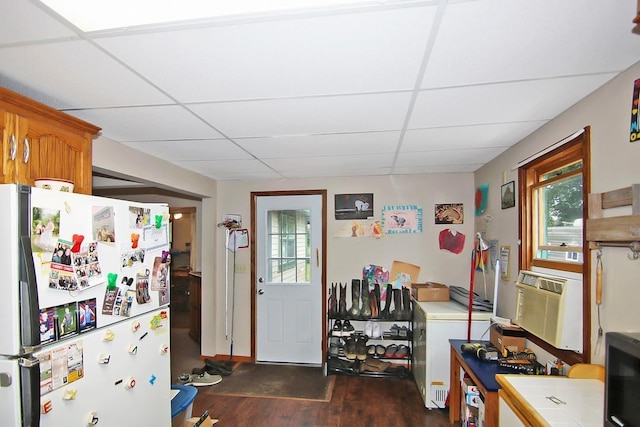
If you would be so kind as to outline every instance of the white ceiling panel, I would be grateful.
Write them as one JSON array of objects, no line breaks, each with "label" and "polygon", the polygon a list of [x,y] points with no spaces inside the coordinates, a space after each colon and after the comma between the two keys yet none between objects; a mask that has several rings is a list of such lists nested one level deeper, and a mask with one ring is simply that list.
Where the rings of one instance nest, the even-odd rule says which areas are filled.
[{"label": "white ceiling panel", "polygon": [[575,0],[571,1],[543,0],[539,1],[517,0],[483,0],[453,5],[447,7],[422,85],[423,89],[504,81],[619,71],[628,68],[630,56],[637,58],[640,51],[640,37],[631,33],[628,26],[613,26],[610,22],[623,22],[634,14],[634,3],[630,1]]},{"label": "white ceiling panel", "polygon": [[229,137],[274,136],[392,130],[401,129],[411,95],[407,92],[398,93],[301,98],[190,105],[191,109],[206,120],[214,125],[223,133]]},{"label": "white ceiling panel", "polygon": [[151,107],[138,107],[69,111],[70,114],[89,122],[103,127],[102,133],[105,137],[120,142],[152,140],[209,139],[222,137],[219,133],[180,106],[153,106]]},{"label": "white ceiling panel", "polygon": [[[58,99],[75,108],[87,108],[134,105],[162,104],[171,100],[123,66],[86,41],[68,41],[66,42],[42,44],[28,46],[0,49],[1,73],[10,78]],[[62,108],[66,106],[52,105],[56,108]]]},{"label": "white ceiling panel", "polygon": [[372,91],[405,90],[414,88],[429,31],[432,25],[435,7],[414,7],[376,12],[358,13],[220,26],[187,30],[96,39],[100,44],[183,103],[205,101],[236,99],[281,97]]},{"label": "white ceiling panel", "polygon": [[285,173],[294,171],[326,169],[328,171],[346,171],[350,168],[357,169],[364,169],[369,168],[373,169],[382,168],[390,168],[393,161],[393,155],[385,154],[362,154],[358,155],[319,156],[293,159],[289,158],[265,159],[265,163],[274,169]]},{"label": "white ceiling panel", "polygon": [[418,166],[396,167],[393,169],[393,173],[401,175],[412,174],[423,174],[446,173],[470,173],[475,171],[484,165],[484,163],[466,164],[455,163],[451,165],[422,165]]},{"label": "white ceiling panel", "polygon": [[493,147],[489,148],[469,148],[462,151],[456,150],[447,150],[399,153],[397,160],[396,166],[400,168],[404,167],[419,166],[430,166],[460,164],[483,164],[505,151],[506,147]]},{"label": "white ceiling panel", "polygon": [[23,44],[40,40],[44,40],[57,39],[78,36],[68,26],[54,19],[42,9],[29,1],[19,0],[2,0],[0,3],[0,46],[21,43]]},{"label": "white ceiling panel", "polygon": [[145,152],[160,158],[169,159],[173,162],[182,161],[189,161],[207,159],[229,160],[252,159],[252,156],[232,142],[225,139],[213,139],[211,140],[197,140],[193,141],[187,140],[153,141],[129,142],[124,142],[124,144],[134,149]]},{"label": "white ceiling panel", "polygon": [[340,134],[308,135],[262,138],[233,139],[236,143],[257,157],[266,159],[271,158],[286,157],[290,158],[324,156],[329,155],[385,153],[393,154],[400,135],[400,130],[391,132],[375,132]]},{"label": "white ceiling panel", "polygon": [[408,130],[405,135],[400,152],[463,149],[485,147],[508,147],[521,140],[535,130],[543,125],[547,121],[533,121],[531,122],[521,122],[477,125]]},{"label": "white ceiling panel", "polygon": [[[380,176],[392,174],[392,168],[364,168],[360,169],[356,168],[348,168],[350,169],[330,170],[325,172],[320,176],[326,177],[343,177],[366,176]],[[311,170],[288,171],[282,174],[288,179],[303,178],[311,178],[318,177],[321,172],[319,169],[309,169]]]},{"label": "white ceiling panel", "polygon": [[269,174],[275,172],[256,159],[245,159],[243,160],[209,160],[181,161],[175,162],[176,164],[205,175],[218,174],[232,174],[243,173],[247,171],[254,173]]},{"label": "white ceiling panel", "polygon": [[408,128],[417,128],[439,126],[455,126],[488,123],[496,123],[550,120],[582,98],[613,77],[614,74],[596,75],[505,83],[420,91]]}]

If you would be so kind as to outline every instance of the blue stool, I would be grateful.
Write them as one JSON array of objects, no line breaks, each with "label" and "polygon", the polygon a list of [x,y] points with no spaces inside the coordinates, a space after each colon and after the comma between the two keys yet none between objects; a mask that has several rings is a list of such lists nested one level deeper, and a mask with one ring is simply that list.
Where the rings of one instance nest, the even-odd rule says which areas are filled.
[{"label": "blue stool", "polygon": [[177,390],[178,394],[171,399],[171,405],[172,427],[181,427],[187,419],[192,418],[192,405],[197,393],[197,389],[193,386],[172,384],[171,387],[172,390]]}]

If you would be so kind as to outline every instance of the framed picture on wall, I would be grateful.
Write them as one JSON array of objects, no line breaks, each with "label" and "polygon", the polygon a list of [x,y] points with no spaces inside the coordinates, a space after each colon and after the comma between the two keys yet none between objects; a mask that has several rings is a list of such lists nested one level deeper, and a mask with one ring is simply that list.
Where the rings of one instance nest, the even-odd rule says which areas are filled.
[{"label": "framed picture on wall", "polygon": [[501,186],[501,205],[502,209],[511,208],[515,206],[515,181],[511,181]]}]

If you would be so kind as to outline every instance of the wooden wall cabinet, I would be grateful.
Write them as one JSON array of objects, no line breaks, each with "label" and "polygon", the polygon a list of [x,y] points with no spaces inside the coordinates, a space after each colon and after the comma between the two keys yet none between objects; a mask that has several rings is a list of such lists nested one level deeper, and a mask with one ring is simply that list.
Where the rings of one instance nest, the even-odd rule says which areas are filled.
[{"label": "wooden wall cabinet", "polygon": [[0,183],[18,183],[34,185],[34,180],[42,177],[63,179],[73,181],[75,186],[74,193],[92,194],[92,138],[99,132],[100,128],[6,89],[0,87],[0,129],[2,153],[0,160]]}]

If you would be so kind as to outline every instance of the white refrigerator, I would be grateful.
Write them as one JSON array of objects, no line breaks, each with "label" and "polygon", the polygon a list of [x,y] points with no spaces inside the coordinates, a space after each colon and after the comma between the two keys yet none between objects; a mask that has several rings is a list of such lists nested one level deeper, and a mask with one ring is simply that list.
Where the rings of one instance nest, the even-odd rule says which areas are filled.
[{"label": "white refrigerator", "polygon": [[1,184],[0,189],[0,234],[4,248],[0,258],[0,424],[4,426],[35,427],[138,426],[171,426],[169,302],[169,211],[166,205],[140,203],[47,190],[12,184]]}]

